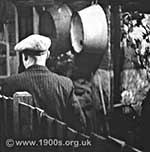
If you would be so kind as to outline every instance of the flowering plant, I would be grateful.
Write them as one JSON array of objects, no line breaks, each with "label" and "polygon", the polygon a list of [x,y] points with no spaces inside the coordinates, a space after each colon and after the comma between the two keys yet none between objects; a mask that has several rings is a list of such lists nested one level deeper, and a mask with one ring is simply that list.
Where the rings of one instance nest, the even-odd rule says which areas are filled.
[{"label": "flowering plant", "polygon": [[139,66],[148,70],[150,66],[150,15],[136,12],[129,13],[127,12],[125,13],[123,13],[122,17],[123,21],[122,28],[122,41],[124,46],[126,47],[130,47],[134,49],[135,51],[135,52]]},{"label": "flowering plant", "polygon": [[[146,96],[146,94],[150,87],[149,88],[149,83],[147,77],[148,74],[150,70],[150,35],[149,37],[150,31],[150,15],[136,12],[135,12],[130,13],[126,12],[122,14],[122,37],[121,42],[123,43],[123,47],[126,48],[131,48],[126,50],[125,54],[132,63],[134,63],[134,70],[133,68],[129,70],[124,70],[122,73],[122,84],[121,103],[124,105],[128,105],[133,107],[137,112],[140,116],[141,106],[141,105],[143,101]],[[126,113],[131,112],[126,108],[125,114]],[[132,55],[133,53],[135,58],[133,61],[133,58],[129,56],[134,56]]]}]

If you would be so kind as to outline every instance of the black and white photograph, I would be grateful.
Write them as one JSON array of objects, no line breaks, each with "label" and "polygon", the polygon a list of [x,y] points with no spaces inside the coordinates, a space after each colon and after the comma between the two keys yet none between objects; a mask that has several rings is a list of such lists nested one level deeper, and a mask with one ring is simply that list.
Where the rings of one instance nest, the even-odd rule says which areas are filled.
[{"label": "black and white photograph", "polygon": [[0,152],[150,152],[150,48],[150,6],[148,0],[0,0]]}]

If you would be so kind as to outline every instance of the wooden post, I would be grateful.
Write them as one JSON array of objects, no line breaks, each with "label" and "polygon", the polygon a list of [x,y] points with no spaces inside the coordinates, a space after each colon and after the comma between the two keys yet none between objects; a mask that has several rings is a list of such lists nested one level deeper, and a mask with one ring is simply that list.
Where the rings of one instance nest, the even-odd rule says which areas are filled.
[{"label": "wooden post", "polygon": [[19,104],[18,100],[14,97],[13,108],[13,126],[14,130],[13,133],[14,131],[14,136],[17,137],[19,137]]},{"label": "wooden post", "polygon": [[[20,119],[19,121],[20,133],[20,137],[25,138],[30,138],[32,137],[33,125],[33,110],[30,106],[26,106],[29,104],[20,103],[19,106],[19,112],[20,110],[19,115]],[[28,97],[27,95],[27,98],[30,98],[30,96]],[[26,95],[25,98],[23,99],[26,99]]]},{"label": "wooden post", "polygon": [[25,91],[23,92],[16,92],[13,96],[14,100],[18,100],[16,101],[21,102],[31,105],[33,105],[32,95],[29,93]]},{"label": "wooden post", "polygon": [[[14,119],[13,120],[14,135],[15,135],[15,137],[20,137],[21,135],[26,135],[24,133],[22,134],[22,131],[23,129],[20,128],[21,127],[20,121],[21,122],[21,119],[20,118],[24,116],[20,115],[20,112],[22,112],[23,113],[24,112],[24,115],[29,114],[30,112],[29,109],[25,109],[23,112],[22,108],[20,109],[21,106],[19,105],[20,103],[26,103],[26,104],[32,105],[33,104],[32,95],[27,92],[17,92],[13,95],[13,99],[14,101],[13,101],[13,117]],[[28,124],[31,123],[29,122],[30,120],[29,120],[31,118],[29,117],[29,119],[24,119],[24,121],[23,124]],[[26,111],[25,113],[24,111]],[[27,117],[26,117],[27,118]],[[27,135],[28,135],[28,134]]]},{"label": "wooden post", "polygon": [[113,104],[120,102],[120,77],[122,66],[123,63],[121,62],[123,61],[122,58],[123,53],[121,49],[120,48],[120,38],[121,34],[120,21],[121,6],[120,6],[116,4],[112,4],[111,7],[111,46],[113,62],[114,78],[113,95]]}]

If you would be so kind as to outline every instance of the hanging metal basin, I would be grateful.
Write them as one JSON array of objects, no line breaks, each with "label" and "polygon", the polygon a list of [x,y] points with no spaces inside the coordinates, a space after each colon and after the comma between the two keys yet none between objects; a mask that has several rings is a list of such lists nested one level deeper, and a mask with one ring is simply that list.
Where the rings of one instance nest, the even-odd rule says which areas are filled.
[{"label": "hanging metal basin", "polygon": [[71,21],[72,11],[68,5],[64,4],[55,4],[55,5],[47,7],[45,11],[45,12],[42,13],[40,19],[40,33],[44,35],[49,36],[52,40],[52,45],[51,50],[52,48],[52,54],[55,55],[57,55],[66,52],[71,49],[70,32],[70,25]]},{"label": "hanging metal basin", "polygon": [[101,53],[105,51],[107,47],[107,43],[108,31],[106,16],[104,12],[104,11],[100,5],[93,5],[91,6],[86,8],[73,14],[71,21],[71,27],[70,31],[71,39],[72,46],[75,52],[79,53],[82,51],[84,51],[90,53]]}]

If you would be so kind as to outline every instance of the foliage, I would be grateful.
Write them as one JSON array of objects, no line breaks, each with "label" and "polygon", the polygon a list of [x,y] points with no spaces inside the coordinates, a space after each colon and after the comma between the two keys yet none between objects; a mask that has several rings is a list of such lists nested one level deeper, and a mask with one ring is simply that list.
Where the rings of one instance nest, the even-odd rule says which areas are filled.
[{"label": "foliage", "polygon": [[144,14],[136,12],[128,13],[130,12],[124,12],[122,16],[123,20],[122,33],[122,41],[124,46],[127,47],[129,47],[134,48],[138,63],[142,68],[149,69],[149,65],[150,49],[150,35],[149,37],[150,31],[150,15],[146,14]]},{"label": "foliage", "polygon": [[[150,35],[149,37],[150,31],[150,15],[136,12],[124,12],[122,16],[123,21],[122,28],[122,38],[121,40],[125,49],[129,51],[124,53],[128,55],[126,56],[130,56],[129,53],[133,54],[131,55],[132,57],[134,53],[136,59],[131,58],[131,59],[134,64],[135,69],[125,70],[122,73],[122,83],[121,88],[122,86],[122,92],[121,96],[122,98],[121,102],[126,105],[131,105],[140,115],[142,101],[145,97],[148,90],[150,88],[149,85],[147,74],[149,73],[150,65],[149,59],[150,55]],[[133,53],[129,52],[131,51],[135,52]],[[127,110],[126,112],[131,112]]]},{"label": "foliage", "polygon": [[[121,99],[122,104],[132,106],[133,108],[138,114],[139,116],[141,113],[142,103],[149,89],[150,88],[149,83],[146,76],[146,70],[142,69],[138,70],[132,69],[133,70],[129,69],[131,70],[126,70],[122,72],[122,86],[121,84],[122,90],[122,94],[121,92],[122,101]],[[130,112],[128,108],[126,108],[126,112]]]},{"label": "foliage", "polygon": [[47,62],[47,66],[48,66],[51,71],[52,69],[52,71],[65,76],[71,77],[72,75],[73,70],[76,68],[74,61],[74,55],[71,51],[67,51],[69,52],[62,53],[57,56],[51,56]]}]

